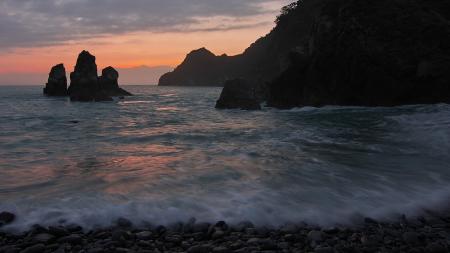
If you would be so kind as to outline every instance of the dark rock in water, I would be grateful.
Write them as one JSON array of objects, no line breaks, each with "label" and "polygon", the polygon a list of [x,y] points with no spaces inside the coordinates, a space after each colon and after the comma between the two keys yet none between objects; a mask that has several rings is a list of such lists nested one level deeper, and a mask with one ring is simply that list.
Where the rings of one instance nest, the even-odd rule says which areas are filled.
[{"label": "dark rock in water", "polygon": [[216,104],[216,108],[221,109],[234,109],[253,110],[257,110],[261,109],[260,102],[261,104],[261,96],[259,91],[260,89],[258,85],[250,82],[243,79],[236,79],[227,81],[224,87],[219,99]]},{"label": "dark rock in water", "polygon": [[103,69],[101,77],[98,77],[97,72],[96,58],[87,51],[82,51],[78,57],[75,69],[70,75],[71,83],[69,89],[67,89],[67,79],[65,75],[65,70],[62,64],[53,67],[49,77],[49,81],[44,89],[44,94],[55,96],[70,96],[71,101],[81,101],[85,102],[98,101],[113,101],[112,96],[131,96],[132,94],[119,87],[118,83],[119,73],[114,68],[110,67]]},{"label": "dark rock in water", "polygon": [[100,78],[101,85],[102,89],[107,90],[111,90],[119,88],[118,82],[119,74],[113,67],[110,66],[102,70],[102,75]]},{"label": "dark rock in water", "polygon": [[110,66],[102,70],[102,75],[103,76],[99,77],[99,81],[100,89],[110,96],[121,96],[119,97],[127,96],[131,96],[132,94],[119,87],[118,81],[119,75],[119,74],[114,68]]},{"label": "dark rock in water", "polygon": [[298,45],[295,55],[291,59],[291,66],[269,85],[269,106],[284,108],[304,106],[342,105],[361,106],[392,106],[410,104],[450,103],[450,5],[442,0],[430,1],[420,0],[416,1],[368,0],[353,1],[343,0],[312,0],[301,2],[287,14],[288,22],[307,23],[311,28],[298,36],[304,37],[304,42]]},{"label": "dark rock in water", "polygon": [[95,56],[91,55],[88,51],[82,51],[79,55],[77,61],[74,72],[72,72],[70,76],[71,80],[69,91],[71,101],[82,101],[86,102],[95,101],[110,101],[113,99],[105,93],[101,91],[100,86],[98,81],[96,60]]},{"label": "dark rock in water", "polygon": [[48,81],[46,85],[46,86],[43,91],[45,95],[52,96],[68,96],[67,83],[66,71],[63,64],[59,64],[51,68],[49,75]]},{"label": "dark rock in water", "polygon": [[7,212],[1,212],[0,215],[0,227],[4,225],[12,223],[14,221],[16,217],[13,213]]}]

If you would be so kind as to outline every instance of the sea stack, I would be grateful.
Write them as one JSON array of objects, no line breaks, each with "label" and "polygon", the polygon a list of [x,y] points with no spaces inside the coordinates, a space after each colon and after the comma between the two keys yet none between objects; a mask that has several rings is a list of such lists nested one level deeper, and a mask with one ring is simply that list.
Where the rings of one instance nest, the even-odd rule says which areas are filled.
[{"label": "sea stack", "polygon": [[108,96],[130,96],[131,94],[123,89],[119,87],[118,81],[119,75],[118,71],[113,68],[113,67],[110,66],[102,70],[102,75],[103,76],[99,77],[99,81],[100,89],[105,92]]},{"label": "sea stack", "polygon": [[50,96],[68,96],[67,83],[66,71],[63,64],[59,64],[57,65],[52,67],[51,72],[50,70],[48,81],[43,91],[44,94]]},{"label": "sea stack", "polygon": [[108,96],[101,91],[97,74],[96,58],[87,51],[82,51],[79,55],[77,61],[74,72],[72,72],[70,76],[71,80],[69,91],[71,101],[109,101],[113,99]]}]

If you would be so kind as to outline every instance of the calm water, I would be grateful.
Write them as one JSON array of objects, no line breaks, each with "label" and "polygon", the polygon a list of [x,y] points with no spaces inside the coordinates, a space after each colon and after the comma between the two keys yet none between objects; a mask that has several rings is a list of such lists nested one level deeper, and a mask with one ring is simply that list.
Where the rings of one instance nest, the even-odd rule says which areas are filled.
[{"label": "calm water", "polygon": [[413,212],[423,207],[435,207],[449,201],[450,193],[450,105],[412,106],[396,108],[307,108],[282,111],[271,109],[255,112],[214,110],[214,103],[220,92],[219,88],[194,88],[128,87],[136,96],[110,103],[72,103],[63,98],[47,98],[42,96],[40,87],[0,87],[0,210],[12,210],[20,216],[14,228],[24,228],[35,223],[50,224],[63,221],[79,223],[86,226],[107,225],[118,217],[127,217],[136,223],[146,220],[157,224],[188,220],[192,216],[204,221],[226,220],[230,222],[248,220],[265,225],[276,225],[292,221],[306,221],[324,224],[348,221],[354,213],[375,217],[387,217],[391,214]]}]

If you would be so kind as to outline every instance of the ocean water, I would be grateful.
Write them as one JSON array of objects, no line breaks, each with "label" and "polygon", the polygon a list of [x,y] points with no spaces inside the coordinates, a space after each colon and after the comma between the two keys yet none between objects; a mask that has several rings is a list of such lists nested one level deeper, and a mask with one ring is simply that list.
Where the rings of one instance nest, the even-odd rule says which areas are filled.
[{"label": "ocean water", "polygon": [[438,208],[449,203],[450,195],[450,106],[445,104],[408,106],[393,108],[334,107],[316,108],[304,108],[281,111],[267,108],[261,111],[219,110],[213,109],[220,92],[220,88],[191,88],[134,86],[126,88],[137,95],[120,101],[101,103],[71,103],[65,98],[49,98],[41,95],[41,87],[0,87],[0,210],[14,211],[19,219],[7,229],[24,229],[34,224],[78,223],[86,227],[106,226],[119,217],[125,217],[136,223],[169,224],[194,217],[202,221],[225,220],[230,223],[248,220],[258,225],[276,226],[289,222],[303,221],[324,225],[352,222],[353,217],[360,215],[384,219],[400,214],[414,214],[426,208]]}]

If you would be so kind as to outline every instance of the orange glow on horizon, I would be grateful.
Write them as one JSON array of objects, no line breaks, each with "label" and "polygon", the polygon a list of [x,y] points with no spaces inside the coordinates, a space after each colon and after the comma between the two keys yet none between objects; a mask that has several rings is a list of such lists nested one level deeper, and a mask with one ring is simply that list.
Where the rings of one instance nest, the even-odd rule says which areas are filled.
[{"label": "orange glow on horizon", "polygon": [[[55,42],[60,44],[45,46],[33,46],[25,48],[18,48],[0,49],[0,85],[40,85],[46,82],[47,76],[52,66],[63,63],[68,74],[73,71],[78,55],[82,50],[86,50],[95,55],[99,74],[103,68],[110,66],[121,69],[131,69],[144,66],[151,67],[162,67],[143,71],[134,71],[132,76],[128,75],[121,79],[123,84],[135,82],[156,84],[158,77],[162,74],[160,69],[170,69],[175,67],[183,61],[187,53],[199,48],[204,47],[217,55],[236,55],[241,53],[259,38],[268,34],[273,27],[275,16],[287,0],[262,5],[268,12],[250,17],[239,19],[222,16],[214,16],[206,18],[198,18],[199,22],[195,24],[194,30],[166,32],[152,32],[148,31],[132,32],[125,32],[120,34],[102,35],[82,40],[63,42]],[[210,27],[218,27],[215,29],[208,30]]]},{"label": "orange glow on horizon", "polygon": [[103,68],[109,66],[120,68],[128,68],[142,66],[170,66],[174,67],[181,63],[187,54],[192,50],[205,47],[217,55],[225,54],[232,55],[241,53],[253,42],[270,31],[271,26],[264,26],[250,31],[246,29],[240,30],[201,33],[201,32],[183,34],[169,33],[137,33],[96,39],[56,46],[19,49],[1,53],[0,66],[0,73],[47,73],[52,66],[63,62],[68,72],[73,70],[78,54],[83,50],[87,50],[96,56],[99,71]]}]

